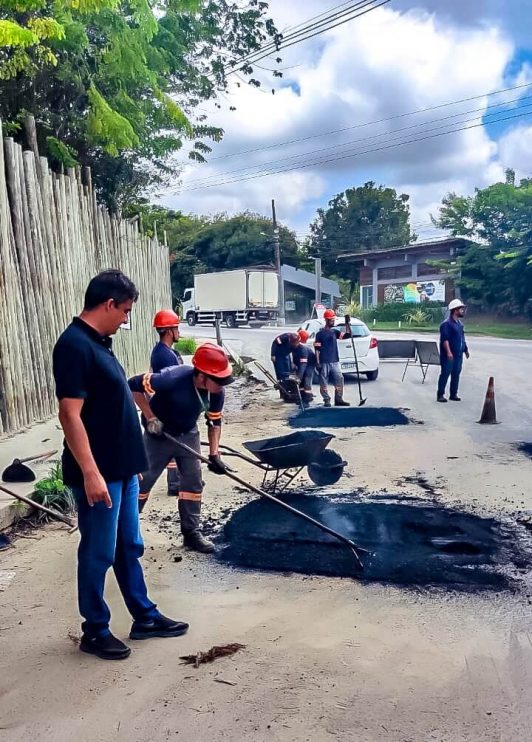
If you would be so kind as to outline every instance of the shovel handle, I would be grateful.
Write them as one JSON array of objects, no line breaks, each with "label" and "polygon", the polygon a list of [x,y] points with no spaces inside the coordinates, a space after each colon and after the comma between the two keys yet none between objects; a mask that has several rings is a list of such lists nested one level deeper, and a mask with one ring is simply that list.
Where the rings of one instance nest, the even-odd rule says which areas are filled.
[{"label": "shovel handle", "polygon": [[[369,553],[368,551],[358,546],[351,540],[317,520],[270,494],[242,479],[236,474],[232,472],[226,471],[225,475],[242,486],[255,493],[282,507],[297,516],[337,539],[349,548],[355,556],[360,567],[363,568],[360,558],[360,554]],[[205,464],[209,465],[209,460],[192,448],[166,433],[163,434],[168,440]]]},{"label": "shovel handle", "polygon": [[21,463],[24,463],[41,459],[45,459],[57,453],[58,451],[57,449],[53,449],[42,453],[37,455],[34,455],[19,459],[17,460]]},{"label": "shovel handle", "polygon": [[41,511],[63,522],[73,528],[75,524],[73,520],[55,510],[53,510],[34,501],[7,488],[0,484],[0,490],[16,499],[20,500],[28,505]]}]

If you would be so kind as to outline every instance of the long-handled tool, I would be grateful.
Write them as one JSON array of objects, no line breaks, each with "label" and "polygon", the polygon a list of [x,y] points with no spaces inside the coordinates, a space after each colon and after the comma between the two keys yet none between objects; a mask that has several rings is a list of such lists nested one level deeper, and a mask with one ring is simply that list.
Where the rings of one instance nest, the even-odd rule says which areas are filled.
[{"label": "long-handled tool", "polygon": [[[317,520],[293,507],[279,499],[242,479],[236,474],[232,472],[226,471],[225,475],[247,489],[265,498],[310,523],[324,532],[334,537],[349,548],[354,555],[357,562],[361,570],[363,570],[363,565],[360,558],[360,554],[371,553],[357,545],[351,540]],[[192,448],[166,433],[163,433],[165,437],[190,455],[196,458],[206,465],[210,464],[209,460]]]},{"label": "long-handled tool", "polygon": [[346,326],[349,332],[353,351],[354,355],[358,386],[359,393],[359,397],[360,401],[358,406],[362,406],[366,403],[367,399],[362,397],[362,392],[361,387],[359,367],[358,363],[358,359],[351,326],[350,321],[350,315],[346,314],[344,318]]},{"label": "long-handled tool", "polygon": [[76,526],[74,521],[56,510],[51,509],[36,502],[7,488],[0,484],[0,490],[16,499],[20,500],[28,505],[41,511],[63,522],[73,528],[74,530]]}]

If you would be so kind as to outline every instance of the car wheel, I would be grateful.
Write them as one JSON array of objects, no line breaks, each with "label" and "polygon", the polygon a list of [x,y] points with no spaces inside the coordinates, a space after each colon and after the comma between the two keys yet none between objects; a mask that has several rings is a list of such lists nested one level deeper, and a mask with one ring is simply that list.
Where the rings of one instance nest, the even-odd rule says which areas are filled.
[{"label": "car wheel", "polygon": [[366,371],[366,376],[368,380],[369,381],[373,381],[377,379],[379,374],[379,370],[377,369],[378,370],[367,372]]}]

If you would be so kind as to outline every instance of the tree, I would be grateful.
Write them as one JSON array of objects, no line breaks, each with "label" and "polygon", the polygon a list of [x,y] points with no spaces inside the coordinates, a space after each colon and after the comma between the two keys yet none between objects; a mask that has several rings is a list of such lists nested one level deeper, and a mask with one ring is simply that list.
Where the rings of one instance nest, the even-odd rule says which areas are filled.
[{"label": "tree", "polygon": [[444,198],[438,219],[433,220],[436,226],[450,231],[453,236],[469,237],[473,242],[458,259],[455,269],[458,284],[468,300],[485,310],[496,309],[514,314],[525,313],[532,318],[532,180],[525,179],[515,186],[513,174],[508,171],[505,183],[498,183],[476,191],[474,196],[464,197],[451,193]]},{"label": "tree", "polygon": [[58,164],[71,166],[77,163],[91,166],[96,187],[109,206],[117,208],[129,200],[134,200],[151,185],[160,185],[178,173],[171,157],[189,141],[191,159],[202,161],[210,150],[207,140],[220,140],[224,131],[209,125],[197,107],[226,88],[228,69],[241,61],[242,73],[251,77],[254,68],[243,59],[269,39],[280,40],[273,22],[265,16],[267,4],[256,0],[240,3],[221,0],[13,0],[0,0],[0,114],[9,132],[20,138],[22,120],[29,111],[37,121],[40,150]]},{"label": "tree", "polygon": [[409,196],[405,194],[398,195],[395,189],[377,185],[370,181],[359,187],[349,189],[336,195],[329,203],[327,209],[318,209],[318,216],[310,226],[311,236],[307,246],[307,253],[322,257],[323,269],[330,275],[340,275],[354,282],[358,279],[358,269],[346,261],[337,261],[338,256],[347,252],[358,252],[408,244],[417,238],[410,228]]},{"label": "tree", "polygon": [[[165,231],[170,251],[172,289],[175,302],[182,298],[184,289],[193,285],[194,273],[225,271],[257,265],[274,266],[275,262],[272,219],[248,212],[231,217],[224,214],[213,217],[189,216],[160,207],[142,206],[138,208],[131,207],[130,214],[141,213],[143,227],[148,233],[153,234],[156,222],[157,233],[160,239]],[[280,249],[283,261],[298,267],[301,257],[295,235],[281,224],[279,230]]]}]

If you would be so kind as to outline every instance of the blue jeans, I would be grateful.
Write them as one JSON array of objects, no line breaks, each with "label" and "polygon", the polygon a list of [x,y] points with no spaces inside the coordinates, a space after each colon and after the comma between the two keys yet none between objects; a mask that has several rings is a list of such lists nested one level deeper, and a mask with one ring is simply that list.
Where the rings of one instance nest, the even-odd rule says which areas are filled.
[{"label": "blue jeans", "polygon": [[80,612],[85,620],[82,625],[83,634],[91,637],[109,634],[110,611],[103,597],[106,573],[112,565],[120,589],[128,609],[134,619],[150,619],[159,615],[155,604],[149,600],[140,560],[144,552],[144,546],[139,527],[138,499],[139,489],[138,477],[134,476],[127,481],[107,483],[113,507],[108,509],[102,501],[89,506],[83,487],[72,487],[78,505],[78,524],[81,536],[78,552],[78,599]]},{"label": "blue jeans", "polygon": [[446,387],[450,375],[451,378],[450,389],[450,397],[456,397],[458,393],[459,382],[463,361],[463,354],[461,351],[450,360],[446,357],[441,357],[440,360],[441,370],[438,382],[438,389],[437,393],[438,397],[444,396]]}]

